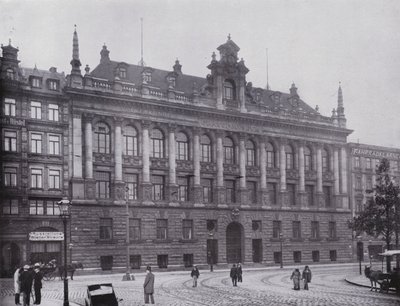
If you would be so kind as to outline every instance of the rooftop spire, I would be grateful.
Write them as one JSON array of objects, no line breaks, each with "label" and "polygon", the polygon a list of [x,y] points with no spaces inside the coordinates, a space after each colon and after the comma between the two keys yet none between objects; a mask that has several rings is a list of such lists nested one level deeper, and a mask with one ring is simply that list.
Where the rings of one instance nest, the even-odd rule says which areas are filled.
[{"label": "rooftop spire", "polygon": [[339,82],[338,95],[338,108],[341,107],[343,108],[343,96],[341,86],[341,82]]},{"label": "rooftop spire", "polygon": [[339,82],[338,94],[337,111],[336,109],[338,119],[339,127],[346,127],[346,120],[344,112],[343,95],[341,87],[341,82]]},{"label": "rooftop spire", "polygon": [[76,29],[76,25],[74,25],[75,29],[74,28],[73,39],[73,50],[72,59],[70,63],[72,67],[71,74],[81,74],[80,68],[81,64],[79,57],[79,46],[78,37]]}]

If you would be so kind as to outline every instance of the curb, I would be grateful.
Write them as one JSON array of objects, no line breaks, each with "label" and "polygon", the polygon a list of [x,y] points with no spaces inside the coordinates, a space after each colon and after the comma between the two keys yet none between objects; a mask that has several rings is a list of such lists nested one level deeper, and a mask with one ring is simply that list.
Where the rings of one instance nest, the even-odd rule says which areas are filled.
[{"label": "curb", "polygon": [[[346,278],[345,277],[345,281],[350,284],[361,287],[370,288],[371,288],[371,286],[365,285],[351,281]],[[388,292],[392,292],[396,293],[396,290],[392,288],[389,288]],[[384,291],[379,291],[381,290],[377,291],[376,292],[384,293]]]}]

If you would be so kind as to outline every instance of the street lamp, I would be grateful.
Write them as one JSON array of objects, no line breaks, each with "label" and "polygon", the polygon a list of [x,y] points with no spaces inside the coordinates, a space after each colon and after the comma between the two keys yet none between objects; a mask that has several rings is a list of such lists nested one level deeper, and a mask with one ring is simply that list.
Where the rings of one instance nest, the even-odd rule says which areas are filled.
[{"label": "street lamp", "polygon": [[283,235],[280,231],[279,235],[280,241],[280,249],[281,257],[280,264],[280,268],[283,268]]},{"label": "street lamp", "polygon": [[359,263],[359,272],[361,276],[362,274],[362,269],[361,264],[363,253],[363,244],[361,240],[362,238],[362,236],[357,236],[357,252]]},{"label": "street lamp", "polygon": [[372,241],[370,238],[369,243],[368,250],[368,254],[370,262],[370,266],[372,269],[372,260],[371,249],[371,245]]},{"label": "street lamp", "polygon": [[70,211],[71,203],[67,198],[63,198],[61,201],[57,202],[60,212],[60,217],[62,218],[64,226],[64,301],[63,306],[69,306],[68,293],[68,289],[67,268],[67,222],[69,217],[70,219]]},{"label": "street lamp", "polygon": [[125,188],[125,195],[126,215],[126,274],[124,275],[122,280],[125,281],[133,280],[133,278],[131,278],[130,269],[130,251],[129,246],[130,241],[129,230],[129,216],[130,218],[129,209],[129,205],[128,201],[129,195],[129,188],[127,185]]}]

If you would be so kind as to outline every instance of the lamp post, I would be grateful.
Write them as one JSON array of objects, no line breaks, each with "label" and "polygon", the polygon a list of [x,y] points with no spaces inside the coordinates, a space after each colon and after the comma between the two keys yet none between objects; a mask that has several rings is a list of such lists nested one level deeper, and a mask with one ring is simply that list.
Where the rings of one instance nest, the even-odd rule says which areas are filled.
[{"label": "lamp post", "polygon": [[125,194],[126,214],[126,273],[122,280],[128,281],[131,280],[130,271],[130,253],[129,244],[130,240],[129,231],[129,215],[130,217],[129,210],[129,205],[128,201],[129,195],[129,188],[127,185],[125,188]]},{"label": "lamp post", "polygon": [[59,207],[60,211],[60,217],[62,218],[64,227],[64,301],[63,306],[69,306],[68,291],[67,267],[67,223],[68,219],[70,216],[70,211],[71,203],[67,198],[63,198],[62,200],[57,203]]},{"label": "lamp post", "polygon": [[357,236],[357,252],[359,263],[359,272],[361,276],[362,274],[362,269],[361,264],[363,253],[363,245],[361,240],[362,238],[361,236]]},{"label": "lamp post", "polygon": [[370,262],[370,266],[372,269],[372,260],[371,249],[371,245],[372,241],[370,238],[369,243],[368,250],[368,254]]},{"label": "lamp post", "polygon": [[281,257],[280,264],[280,268],[283,268],[283,235],[280,231],[279,235],[280,241],[280,249]]}]

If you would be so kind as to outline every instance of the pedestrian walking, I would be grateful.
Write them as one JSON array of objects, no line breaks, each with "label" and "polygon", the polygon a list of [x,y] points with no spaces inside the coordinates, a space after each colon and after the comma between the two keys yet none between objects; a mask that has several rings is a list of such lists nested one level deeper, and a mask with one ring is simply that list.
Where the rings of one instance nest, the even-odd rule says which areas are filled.
[{"label": "pedestrian walking", "polygon": [[238,263],[237,267],[238,277],[238,282],[242,282],[242,268],[241,263]]},{"label": "pedestrian walking", "polygon": [[23,306],[28,306],[30,303],[30,296],[32,287],[33,279],[33,275],[29,265],[25,265],[23,269],[23,271],[20,276],[20,293],[22,294],[23,298]]},{"label": "pedestrian walking", "polygon": [[197,287],[197,279],[198,279],[200,274],[198,269],[197,266],[194,266],[194,267],[191,272],[191,276],[193,279],[193,287]]},{"label": "pedestrian walking", "polygon": [[23,269],[24,268],[18,267],[17,268],[14,274],[14,282],[15,300],[15,304],[17,305],[21,305],[20,300],[20,274],[22,273]]},{"label": "pedestrian walking", "polygon": [[154,304],[154,295],[153,297],[154,291],[154,285],[155,277],[153,273],[151,271],[151,266],[147,266],[146,271],[146,277],[143,285],[144,289],[144,300],[145,304],[149,304],[149,298],[151,304]]},{"label": "pedestrian walking", "polygon": [[230,272],[230,278],[231,276],[233,286],[237,286],[238,273],[237,269],[236,264],[233,264],[233,265]]},{"label": "pedestrian walking", "polygon": [[293,279],[294,290],[300,290],[300,284],[301,274],[299,270],[299,269],[296,268],[293,272],[290,278],[292,281]]},{"label": "pedestrian walking", "polygon": [[305,266],[305,267],[302,273],[302,278],[304,281],[304,289],[307,290],[309,289],[308,284],[309,283],[311,282],[312,275],[311,271],[308,266]]},{"label": "pedestrian walking", "polygon": [[34,266],[34,274],[33,279],[34,285],[33,285],[35,293],[35,300],[34,304],[39,305],[41,304],[41,295],[42,283],[43,275],[41,271],[40,270],[40,264],[38,263],[37,262]]}]

